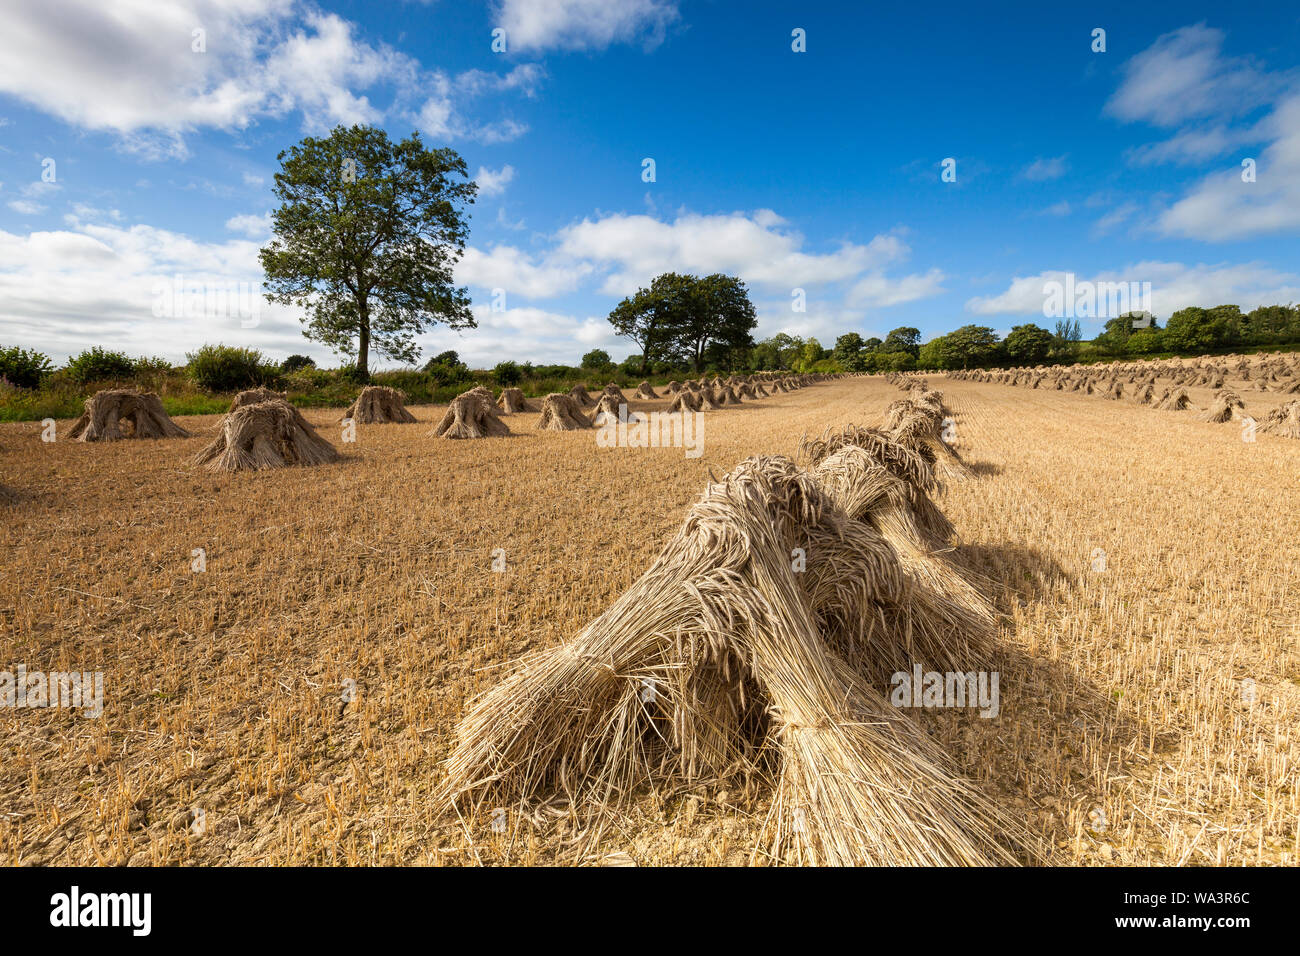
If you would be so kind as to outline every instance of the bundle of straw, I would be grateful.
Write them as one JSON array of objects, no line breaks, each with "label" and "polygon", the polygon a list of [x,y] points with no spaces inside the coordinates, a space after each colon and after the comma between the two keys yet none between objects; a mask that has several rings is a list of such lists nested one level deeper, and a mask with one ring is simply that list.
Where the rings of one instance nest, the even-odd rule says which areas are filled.
[{"label": "bundle of straw", "polygon": [[[764,829],[772,857],[790,863],[904,865],[1013,863],[1039,855],[1026,830],[957,774],[951,762],[912,720],[890,706],[845,651],[851,643],[880,664],[912,658],[914,634],[897,629],[906,613],[917,623],[934,612],[932,582],[918,580],[876,523],[901,540],[926,541],[947,527],[937,510],[918,521],[913,487],[855,445],[825,459],[810,473],[781,457],[749,459],[708,489],[651,567],[605,612],[568,643],[533,656],[476,702],[461,724],[440,798],[480,809],[498,800],[532,804],[557,795],[599,817],[626,802],[642,784],[697,785],[745,771],[774,779],[773,804]],[[808,555],[805,571],[791,566],[792,548]],[[948,660],[966,671],[970,663],[951,645]],[[948,624],[936,617],[928,633],[940,637]]]}]

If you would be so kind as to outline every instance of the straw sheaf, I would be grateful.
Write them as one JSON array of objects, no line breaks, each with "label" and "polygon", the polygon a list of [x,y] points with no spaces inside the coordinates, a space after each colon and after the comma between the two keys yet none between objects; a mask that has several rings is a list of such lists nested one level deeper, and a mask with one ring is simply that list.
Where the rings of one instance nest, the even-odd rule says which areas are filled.
[{"label": "straw sheaf", "polygon": [[[646,783],[690,785],[724,778],[743,769],[775,780],[766,842],[774,859],[790,863],[903,864],[1011,863],[1037,855],[1027,834],[964,780],[912,720],[891,707],[841,652],[851,639],[886,652],[892,638],[884,629],[922,586],[910,581],[893,547],[869,522],[854,519],[821,484],[825,476],[803,471],[787,458],[747,459],[722,481],[711,484],[656,561],[611,607],[566,645],[541,652],[477,701],[463,721],[441,798],[480,808],[489,800],[519,801],[523,806],[558,795],[574,810],[599,819]],[[807,550],[807,571],[796,572],[789,557],[798,546]],[[862,459],[825,464],[828,476]],[[859,626],[850,634],[827,634],[851,620]],[[897,482],[881,465],[876,479]],[[641,691],[646,685],[657,690],[648,702]]]},{"label": "straw sheaf", "polygon": [[242,405],[226,415],[220,423],[217,437],[196,457],[196,462],[214,471],[260,470],[297,465],[313,465],[334,462],[340,457],[332,444],[321,438],[295,407],[279,398],[258,403]]}]

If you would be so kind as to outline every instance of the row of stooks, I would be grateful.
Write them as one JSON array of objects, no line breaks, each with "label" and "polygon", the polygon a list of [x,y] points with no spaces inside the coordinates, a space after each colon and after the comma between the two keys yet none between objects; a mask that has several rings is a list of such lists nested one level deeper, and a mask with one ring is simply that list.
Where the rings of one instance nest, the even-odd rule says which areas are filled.
[{"label": "row of stooks", "polygon": [[[330,442],[322,438],[282,393],[260,388],[240,392],[219,424],[217,436],[196,459],[213,470],[230,471],[328,463],[338,459],[338,452]],[[113,441],[125,438],[189,437],[189,433],[171,420],[156,393],[125,389],[103,390],[86,400],[84,413],[71,427],[68,437],[81,442]],[[745,377],[668,383],[664,397],[672,395],[669,412],[706,411],[801,388],[827,376],[791,375],[756,375]],[[457,396],[429,435],[453,439],[478,438],[511,434],[501,416],[535,411],[518,388],[505,388],[496,399],[489,390],[479,385]],[[542,401],[540,430],[592,429],[607,415],[617,416],[628,399],[617,385],[608,384],[594,401],[582,384],[567,393],[551,393]],[[405,408],[406,394],[386,386],[367,386],[344,414],[343,421],[361,424],[416,423],[416,418]],[[646,381],[634,393],[638,401],[661,398]],[[594,406],[590,418],[583,409]]]},{"label": "row of stooks", "polygon": [[530,655],[468,707],[437,791],[438,806],[461,821],[505,820],[512,834],[528,826],[579,861],[599,855],[603,836],[620,832],[615,818],[638,794],[683,795],[711,788],[738,793],[767,811],[752,861],[781,863],[900,865],[1010,864],[1043,860],[1044,846],[1026,827],[966,779],[910,710],[893,707],[885,692],[893,673],[923,670],[966,674],[989,669],[997,629],[995,613],[955,540],[956,531],[932,499],[943,480],[963,478],[971,472],[940,434],[949,412],[939,394],[912,380],[907,398],[890,404],[879,427],[851,425],[801,443],[797,457],[750,457],[706,490],[650,567],[610,607],[567,642]]},{"label": "row of stooks", "polygon": [[1061,388],[1061,383],[1070,391],[1085,383],[1097,384],[1115,380],[1129,384],[1170,378],[1171,387],[1203,387],[1221,389],[1234,379],[1261,392],[1273,391],[1282,394],[1300,394],[1300,353],[1278,356],[1259,356],[1255,363],[1246,356],[1203,357],[1195,360],[1172,359],[1147,362],[1130,362],[1088,366],[1052,366],[1020,367],[1004,370],[977,370],[948,372],[950,378],[1034,387]]},{"label": "row of stooks", "polygon": [[[802,375],[768,378],[756,376],[668,383],[661,397],[648,382],[642,382],[633,395],[635,400],[654,400],[671,396],[668,412],[701,412],[768,397],[772,394],[797,390],[823,377]],[[500,420],[500,415],[537,411],[517,388],[506,388],[495,400],[486,388],[479,386],[454,398],[445,416],[430,434],[446,438],[477,438],[510,433],[508,426]],[[616,384],[610,383],[593,400],[585,385],[576,385],[567,393],[551,393],[542,400],[538,429],[561,431],[588,429],[600,424],[606,415],[618,417],[620,407],[630,404],[628,398]],[[584,411],[593,408],[590,418]]]},{"label": "row of stooks", "polygon": [[[1136,403],[1168,411],[1196,411],[1188,392],[1188,387],[1206,387],[1216,390],[1210,407],[1200,416],[1205,422],[1222,423],[1248,418],[1244,401],[1237,391],[1225,385],[1231,375],[1246,382],[1255,380],[1257,390],[1300,395],[1300,355],[1287,358],[1270,359],[1252,367],[1244,356],[1232,366],[1211,361],[1185,366],[1176,361],[1114,365],[1084,370],[1061,366],[1000,371],[956,371],[948,373],[949,378],[1002,384],[1033,389],[1072,391],[1098,395],[1109,400],[1129,399]],[[1256,430],[1290,438],[1300,438],[1300,398],[1270,410]],[[1157,392],[1157,378],[1172,378],[1171,383]]]}]

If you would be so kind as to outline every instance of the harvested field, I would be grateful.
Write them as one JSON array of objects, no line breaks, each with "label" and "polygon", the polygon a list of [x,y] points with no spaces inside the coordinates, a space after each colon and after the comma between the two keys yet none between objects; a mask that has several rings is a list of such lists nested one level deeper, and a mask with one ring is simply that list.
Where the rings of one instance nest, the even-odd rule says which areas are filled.
[{"label": "harvested field", "polygon": [[[40,423],[0,424],[0,481],[22,504],[0,504],[8,548],[0,579],[0,658],[34,669],[104,671],[104,717],[89,720],[67,709],[0,710],[0,859],[7,863],[432,864],[599,862],[624,855],[641,864],[774,863],[764,833],[777,791],[760,773],[641,790],[611,823],[592,824],[581,814],[505,805],[494,830],[491,805],[458,817],[437,802],[461,717],[520,657],[559,647],[616,603],[673,538],[709,483],[752,455],[795,455],[802,440],[846,425],[879,426],[910,380],[870,377],[815,383],[702,415],[703,455],[688,459],[680,448],[598,448],[592,431],[539,431],[536,414],[512,417],[506,441],[434,441],[424,436],[448,407],[409,406],[422,429],[357,425],[355,443],[340,444],[340,409],[304,409],[303,416],[345,456],[331,465],[213,474],[193,459],[215,436],[219,416],[177,416],[191,437],[156,443],[64,441],[42,443]],[[1263,431],[1247,444],[1235,423],[1218,424],[1092,393],[932,377],[952,418],[963,474],[933,496],[959,537],[955,561],[988,587],[997,618],[989,667],[1000,673],[1001,712],[989,720],[969,708],[906,711],[996,811],[1022,821],[1059,865],[1248,865],[1300,863],[1300,800],[1295,783],[1300,715],[1298,509],[1277,506],[1294,498],[1300,441]],[[1286,396],[1248,392],[1228,378],[1260,423]],[[1197,408],[1210,408],[1214,383],[1188,388]],[[629,401],[630,411],[667,410],[667,399]],[[207,819],[202,833],[192,831],[195,808]]]}]

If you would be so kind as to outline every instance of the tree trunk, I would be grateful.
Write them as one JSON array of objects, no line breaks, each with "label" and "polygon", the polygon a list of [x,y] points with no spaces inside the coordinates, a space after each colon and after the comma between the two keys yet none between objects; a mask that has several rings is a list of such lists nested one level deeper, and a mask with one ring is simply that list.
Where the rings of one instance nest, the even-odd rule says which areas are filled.
[{"label": "tree trunk", "polygon": [[363,308],[359,310],[359,340],[357,364],[358,375],[368,377],[368,358],[370,339],[370,327],[368,311]]}]

